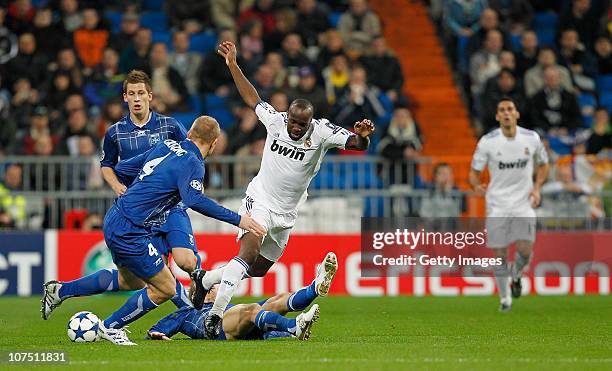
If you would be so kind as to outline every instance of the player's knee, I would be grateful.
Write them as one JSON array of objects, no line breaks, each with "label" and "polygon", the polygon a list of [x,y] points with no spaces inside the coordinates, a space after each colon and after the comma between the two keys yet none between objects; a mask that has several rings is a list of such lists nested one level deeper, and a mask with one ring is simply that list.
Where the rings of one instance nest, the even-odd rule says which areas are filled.
[{"label": "player's knee", "polygon": [[257,315],[262,309],[262,308],[259,304],[255,303],[251,303],[253,304],[248,304],[245,310],[248,315],[250,320],[253,322],[254,322]]},{"label": "player's knee", "polygon": [[265,267],[261,267],[251,266],[247,272],[250,277],[264,277],[266,274],[268,270],[269,269]]},{"label": "player's knee", "polygon": [[167,283],[154,288],[154,293],[157,298],[161,301],[163,302],[172,299],[176,294],[176,285],[174,280],[173,282],[169,282]]},{"label": "player's knee", "polygon": [[188,252],[190,253],[175,254],[174,259],[178,267],[184,271],[188,273],[193,272],[196,268],[197,263],[197,259],[195,255],[190,251]]}]

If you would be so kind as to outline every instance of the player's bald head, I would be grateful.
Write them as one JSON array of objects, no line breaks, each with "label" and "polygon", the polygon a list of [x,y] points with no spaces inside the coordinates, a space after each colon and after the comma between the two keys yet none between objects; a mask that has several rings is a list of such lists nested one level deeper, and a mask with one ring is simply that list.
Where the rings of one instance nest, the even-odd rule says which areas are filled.
[{"label": "player's bald head", "polygon": [[220,133],[220,127],[217,121],[213,117],[207,116],[200,116],[194,121],[190,130],[189,129],[188,137],[192,140],[197,141],[203,144],[211,144],[219,137]]}]

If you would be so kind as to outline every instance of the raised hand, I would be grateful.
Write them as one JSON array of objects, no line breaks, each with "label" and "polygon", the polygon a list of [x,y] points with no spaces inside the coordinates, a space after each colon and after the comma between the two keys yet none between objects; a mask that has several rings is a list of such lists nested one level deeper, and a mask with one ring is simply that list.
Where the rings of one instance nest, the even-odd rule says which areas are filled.
[{"label": "raised hand", "polygon": [[222,56],[225,60],[225,61],[228,66],[232,63],[236,63],[237,51],[235,44],[229,41],[225,41],[219,45],[217,51],[218,54]]},{"label": "raised hand", "polygon": [[354,125],[354,132],[358,135],[365,138],[372,134],[375,130],[375,125],[370,120],[366,119],[365,119],[364,120],[356,122]]}]

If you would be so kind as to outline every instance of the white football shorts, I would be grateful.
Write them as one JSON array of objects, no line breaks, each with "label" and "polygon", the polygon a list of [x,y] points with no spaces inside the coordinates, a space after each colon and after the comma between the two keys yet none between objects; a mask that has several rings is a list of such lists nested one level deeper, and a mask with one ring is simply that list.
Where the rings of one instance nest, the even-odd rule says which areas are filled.
[{"label": "white football shorts", "polygon": [[504,248],[517,241],[526,241],[535,242],[536,232],[536,215],[534,209],[528,204],[512,210],[488,209],[486,222],[487,236],[487,246],[490,248]]}]

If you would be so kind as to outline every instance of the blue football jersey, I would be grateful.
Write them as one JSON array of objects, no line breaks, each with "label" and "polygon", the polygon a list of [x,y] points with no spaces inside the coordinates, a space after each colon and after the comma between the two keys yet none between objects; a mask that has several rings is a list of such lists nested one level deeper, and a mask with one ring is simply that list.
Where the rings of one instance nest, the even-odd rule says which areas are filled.
[{"label": "blue football jersey", "polygon": [[168,211],[182,200],[184,205],[204,215],[235,225],[240,224],[240,215],[214,202],[203,194],[204,160],[197,146],[188,139],[180,142],[167,139],[148,151],[130,159],[121,161],[115,168],[118,176],[135,178],[132,184],[124,195],[118,198],[116,202],[121,213],[135,225],[146,227],[154,227],[165,223]]},{"label": "blue football jersey", "polygon": [[146,152],[158,143],[168,139],[179,141],[186,140],[186,131],[182,124],[173,118],[159,114],[155,112],[151,112],[151,116],[148,122],[144,126],[140,127],[136,126],[131,119],[129,114],[116,123],[108,129],[104,137],[101,167],[109,167],[114,168],[119,161],[128,159]]}]

